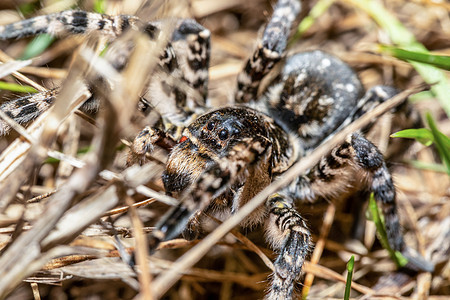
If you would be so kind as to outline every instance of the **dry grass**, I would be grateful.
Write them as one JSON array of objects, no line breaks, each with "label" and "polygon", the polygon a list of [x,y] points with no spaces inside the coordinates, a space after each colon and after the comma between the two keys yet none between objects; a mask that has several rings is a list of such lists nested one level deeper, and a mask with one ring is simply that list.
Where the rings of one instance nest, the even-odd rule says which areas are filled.
[{"label": "dry grass", "polygon": [[[145,125],[154,122],[153,114],[144,120],[136,116],[135,108],[147,74],[154,68],[161,42],[150,47],[140,34],[128,33],[121,41],[131,40],[137,45],[126,70],[120,74],[95,56],[101,42],[97,37],[59,39],[30,65],[1,80],[31,85],[40,90],[58,86],[63,88],[53,109],[45,114],[24,131],[17,127],[15,132],[0,140],[0,267],[0,299],[8,294],[11,299],[71,297],[77,299],[92,298],[106,299],[151,298],[154,294],[175,299],[262,299],[275,255],[263,241],[261,230],[240,233],[234,228],[242,214],[220,225],[207,237],[200,241],[174,240],[162,243],[154,256],[147,256],[145,235],[174,200],[164,195],[160,177],[167,153],[156,151],[150,165],[125,169],[126,143]],[[349,203],[302,205],[298,209],[310,222],[316,246],[310,262],[304,265],[306,275],[299,287],[309,291],[308,299],[343,298],[345,278],[345,266],[351,255],[355,255],[355,270],[352,297],[364,299],[445,299],[450,293],[450,180],[447,174],[414,168],[406,161],[414,159],[429,163],[438,162],[434,149],[415,144],[390,163],[398,191],[399,210],[408,243],[437,265],[433,274],[408,275],[397,271],[395,265],[376,240],[373,225],[361,219],[355,224],[356,214]],[[261,27],[271,13],[271,3],[262,0],[238,1],[177,0],[158,6],[163,1],[156,1],[138,14],[143,19],[166,17],[194,17],[212,32],[212,53],[209,94],[214,103],[223,104],[229,101],[237,73],[255,45]],[[357,70],[364,85],[389,84],[405,90],[423,82],[409,64],[371,52],[377,42],[388,43],[386,35],[363,13],[354,9],[345,1],[338,1],[307,31],[302,39],[291,46],[290,51],[321,49],[336,54]],[[429,50],[450,54],[450,21],[448,4],[424,0],[395,0],[384,3],[415,35]],[[104,103],[104,109],[95,117],[77,112],[77,108],[91,93],[81,85],[80,77],[94,83],[99,74],[115,82],[115,91],[99,87],[95,90]],[[435,99],[429,98],[413,103],[420,112],[432,111],[443,133],[450,135],[450,123]],[[0,56],[2,62],[19,57],[28,40],[2,42]],[[388,134],[390,130],[390,118],[383,117],[372,140],[390,156]],[[337,142],[339,135],[281,179],[286,181],[302,172]],[[106,1],[107,13],[134,13],[140,1]],[[18,20],[13,4],[5,0],[0,6],[0,21],[8,23]],[[127,256],[132,249],[136,249],[136,259],[141,268],[137,275],[118,258]],[[351,229],[365,224],[364,229],[356,240]],[[54,4],[44,6],[42,12],[65,9]],[[81,7],[92,10],[93,1],[83,1]],[[15,97],[2,91],[2,100]],[[71,1],[58,1],[59,5],[70,5]],[[264,192],[275,191],[278,182]],[[265,200],[263,194],[254,202]],[[47,157],[58,157],[58,162]]]}]

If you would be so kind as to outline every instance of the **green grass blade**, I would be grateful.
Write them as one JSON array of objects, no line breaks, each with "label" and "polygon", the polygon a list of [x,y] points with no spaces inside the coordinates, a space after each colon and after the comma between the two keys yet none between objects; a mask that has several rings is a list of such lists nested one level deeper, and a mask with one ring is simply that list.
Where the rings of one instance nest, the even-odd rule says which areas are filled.
[{"label": "green grass blade", "polygon": [[415,139],[421,143],[426,146],[430,146],[434,141],[434,138],[432,133],[429,129],[423,128],[419,128],[421,129],[407,129],[393,133],[390,137],[397,138],[404,138]]},{"label": "green grass blade", "polygon": [[104,0],[96,0],[94,3],[93,8],[95,12],[104,14],[105,12],[106,1]]},{"label": "green grass blade", "polygon": [[434,94],[431,91],[427,90],[425,91],[423,91],[410,96],[409,98],[408,98],[410,102],[415,103],[413,102],[418,102],[424,100],[428,100],[432,98],[434,98]]},{"label": "green grass blade", "polygon": [[14,92],[29,93],[36,93],[37,91],[36,89],[30,86],[26,86],[18,84],[0,81],[0,90],[6,90]]},{"label": "green grass blade", "polygon": [[353,254],[347,264],[347,275],[345,291],[344,296],[344,300],[349,300],[350,296],[351,286],[352,279],[354,267],[354,257]]},{"label": "green grass blade", "polygon": [[[349,2],[359,9],[365,12],[378,23],[381,28],[387,32],[393,43],[406,50],[424,53],[428,53],[428,50],[420,43],[415,39],[414,35],[395,18],[389,11],[385,9],[381,2],[374,0],[347,0],[344,2]],[[431,65],[409,60],[410,63],[427,83],[432,85],[431,90],[437,98],[448,116],[450,116],[450,83],[445,73],[441,70]]]},{"label": "green grass blade", "polygon": [[433,135],[436,147],[443,162],[446,167],[447,171],[447,172],[450,176],[450,139],[440,132],[437,127],[432,117],[429,113],[427,113],[426,118],[429,126]]},{"label": "green grass blade", "polygon": [[440,164],[434,163],[429,163],[421,161],[415,160],[408,160],[407,163],[408,163],[413,167],[418,169],[427,170],[435,172],[443,173],[447,173],[447,170],[445,166]]},{"label": "green grass blade", "polygon": [[35,57],[39,55],[43,52],[52,44],[55,39],[54,37],[48,34],[43,34],[36,36],[26,47],[24,52],[21,57],[22,60],[26,60]]},{"label": "green grass blade", "polygon": [[300,38],[301,35],[313,25],[317,18],[318,18],[323,14],[325,13],[335,0],[319,0],[314,6],[311,10],[309,14],[301,21],[293,38],[292,37],[292,41],[295,41]]},{"label": "green grass blade", "polygon": [[399,252],[392,249],[389,244],[385,227],[384,221],[381,214],[379,213],[379,209],[374,197],[373,193],[371,193],[369,201],[369,211],[372,217],[372,219],[376,226],[378,239],[379,239],[383,247],[388,251],[390,256],[399,267],[405,266],[409,261]]},{"label": "green grass blade", "polygon": [[[80,148],[77,152],[77,156],[86,154],[92,150],[92,147],[90,146]],[[60,162],[60,159],[53,157],[49,157],[43,162],[45,163],[52,164]]]},{"label": "green grass blade", "polygon": [[391,46],[385,45],[378,45],[381,52],[385,53],[400,59],[408,61],[412,61],[430,64],[445,70],[450,70],[450,56],[437,55],[433,54],[407,50]]},{"label": "green grass blade", "polygon": [[26,3],[22,4],[18,6],[18,9],[23,16],[27,17],[37,10],[39,7],[39,2],[37,1],[32,1],[34,2]]}]

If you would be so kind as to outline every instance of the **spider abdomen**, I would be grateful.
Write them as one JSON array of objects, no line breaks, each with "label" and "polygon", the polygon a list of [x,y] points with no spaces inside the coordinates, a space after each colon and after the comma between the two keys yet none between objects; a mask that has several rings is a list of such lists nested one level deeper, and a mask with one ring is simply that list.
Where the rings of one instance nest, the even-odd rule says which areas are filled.
[{"label": "spider abdomen", "polygon": [[335,130],[350,115],[356,104],[363,94],[363,88],[355,72],[346,64],[339,59],[319,50],[300,53],[288,57],[281,73],[271,84],[263,96],[267,111],[284,129],[294,132],[300,137],[305,148],[314,147]]}]

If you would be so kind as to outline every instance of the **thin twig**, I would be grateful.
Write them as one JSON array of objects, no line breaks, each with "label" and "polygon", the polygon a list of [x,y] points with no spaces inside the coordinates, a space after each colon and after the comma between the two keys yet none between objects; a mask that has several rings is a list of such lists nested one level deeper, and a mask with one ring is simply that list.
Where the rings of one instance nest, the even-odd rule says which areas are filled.
[{"label": "thin twig", "polygon": [[275,270],[274,266],[271,260],[265,255],[263,251],[246,237],[237,230],[231,230],[232,234],[237,238],[246,246],[257,254],[266,265],[267,267],[273,271]]},{"label": "thin twig", "polygon": [[[12,75],[18,79],[33,87],[39,91],[41,91],[43,92],[48,90],[34,81],[25,76],[18,72],[13,72]],[[0,61],[1,61],[5,62],[14,60],[4,52],[0,50]]]},{"label": "thin twig", "polygon": [[[318,241],[316,242],[315,247],[313,253],[311,257],[311,264],[317,264],[319,261],[325,246],[325,242],[327,238],[335,216],[336,208],[334,204],[330,203],[325,214],[324,220],[321,228],[320,237]],[[302,291],[303,298],[305,299],[309,292],[310,287],[311,287],[314,280],[314,275],[311,273],[307,273],[305,277],[304,284]]]},{"label": "thin twig", "polygon": [[130,206],[130,205],[119,207],[111,210],[105,213],[104,216],[109,216],[126,212],[132,207],[136,208],[140,207],[145,206],[152,203],[156,201],[154,198],[150,198],[136,203],[134,203]]},{"label": "thin twig", "polygon": [[41,299],[39,291],[38,284],[36,283],[32,283],[30,284],[33,292],[33,296],[35,300],[39,300]]},{"label": "thin twig", "polygon": [[[329,280],[336,281],[344,283],[346,282],[346,278],[332,270],[317,264],[312,264],[306,261],[303,268],[307,272],[313,274],[317,277]],[[369,288],[354,282],[352,282],[351,287],[357,291],[366,295],[372,295],[376,293],[375,291]]]},{"label": "thin twig", "polygon": [[126,204],[128,205],[129,209],[130,216],[134,230],[134,233],[136,241],[135,251],[137,264],[139,268],[138,276],[140,285],[140,290],[144,299],[150,300],[154,299],[151,292],[151,285],[152,279],[147,262],[147,255],[149,251],[146,236],[143,231],[143,225],[134,206],[133,200],[128,196],[126,196]]}]

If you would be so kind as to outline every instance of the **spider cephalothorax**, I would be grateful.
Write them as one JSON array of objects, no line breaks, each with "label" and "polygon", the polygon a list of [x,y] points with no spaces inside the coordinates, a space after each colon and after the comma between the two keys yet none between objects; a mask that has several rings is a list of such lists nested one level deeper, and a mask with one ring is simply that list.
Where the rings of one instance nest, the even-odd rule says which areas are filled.
[{"label": "spider cephalothorax", "polygon": [[[290,30],[302,10],[301,2],[296,0],[279,0],[257,48],[239,76],[233,105],[213,110],[206,105],[209,59],[209,31],[192,20],[179,20],[161,57],[159,68],[150,76],[148,88],[140,106],[158,112],[161,117],[154,127],[146,127],[135,139],[128,158],[128,165],[146,163],[146,156],[158,145],[170,151],[162,179],[166,193],[180,200],[179,204],[168,212],[157,225],[150,238],[153,251],[159,242],[178,236],[182,233],[189,238],[197,237],[201,227],[202,212],[233,214],[254,196],[287,170],[300,158],[336,133],[341,128],[364,113],[397,93],[395,89],[383,86],[375,87],[364,93],[361,83],[352,69],[336,57],[321,51],[298,53],[284,57]],[[294,286],[311,246],[311,236],[305,222],[295,208],[295,201],[333,200],[353,188],[370,192],[382,208],[390,247],[411,259],[411,266],[428,270],[433,268],[405,245],[396,209],[396,194],[392,179],[380,151],[360,133],[353,133],[341,144],[336,147],[313,168],[267,199],[266,203],[253,212],[242,225],[247,226],[264,223],[267,239],[278,252],[268,299],[288,299],[293,297]],[[139,21],[136,17],[126,16],[112,17],[74,11],[41,17],[38,21],[23,21],[31,27],[23,31],[23,25],[10,25],[0,28],[0,38],[8,38],[45,32],[45,27],[60,30],[56,34],[107,30],[108,35],[116,36]],[[42,101],[42,95],[18,100],[1,106],[9,115],[19,121],[28,122],[52,103],[54,91],[41,109],[33,102]],[[282,64],[281,70],[260,94],[258,89],[263,78],[278,63]],[[160,23],[155,22],[143,27],[152,40],[156,38]],[[116,69],[120,71],[124,64],[120,62]],[[27,111],[22,105],[28,105]]]},{"label": "spider cephalothorax", "polygon": [[163,176],[163,181],[167,192],[179,191],[184,189],[194,182],[208,167],[227,156],[236,144],[250,140],[256,137],[267,140],[271,145],[274,161],[270,166],[270,174],[274,168],[279,172],[287,167],[291,151],[290,146],[289,135],[285,132],[267,116],[247,107],[226,107],[201,116],[185,129],[179,143],[174,147],[169,156],[165,174]]}]

